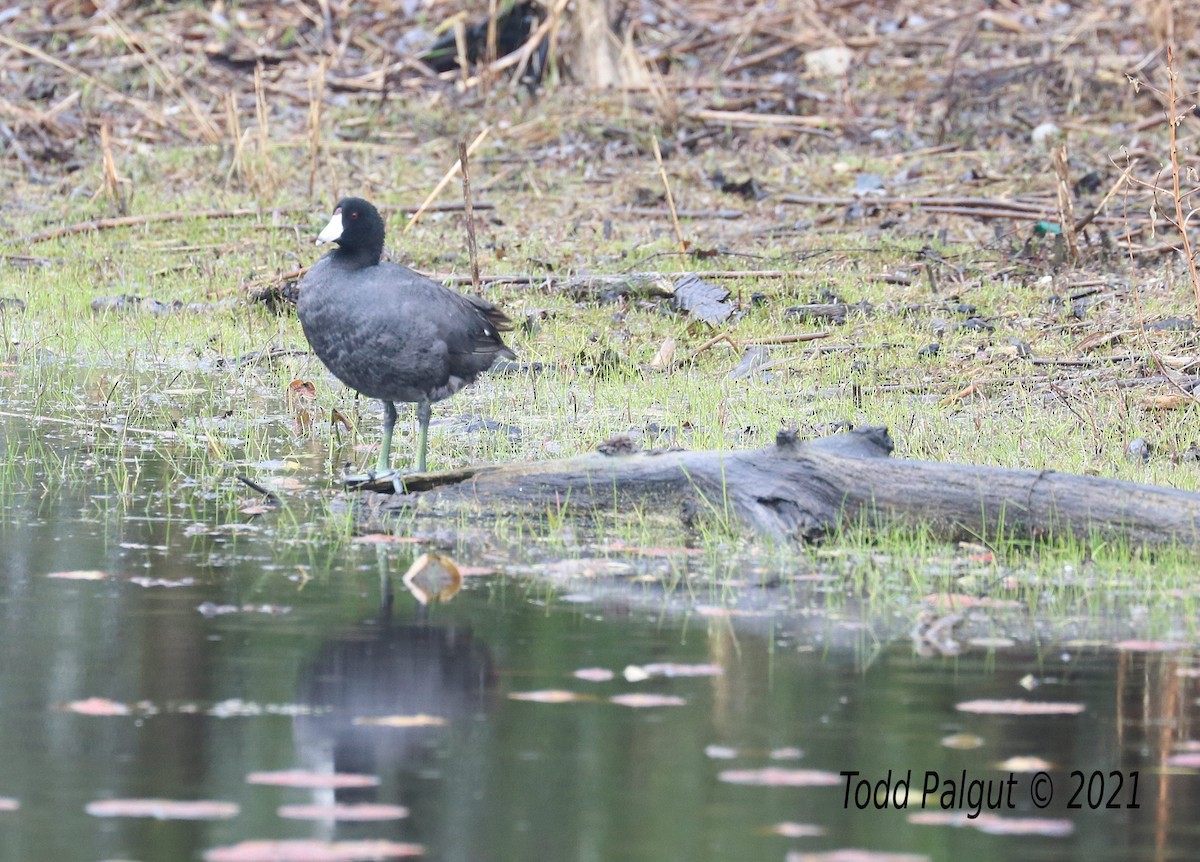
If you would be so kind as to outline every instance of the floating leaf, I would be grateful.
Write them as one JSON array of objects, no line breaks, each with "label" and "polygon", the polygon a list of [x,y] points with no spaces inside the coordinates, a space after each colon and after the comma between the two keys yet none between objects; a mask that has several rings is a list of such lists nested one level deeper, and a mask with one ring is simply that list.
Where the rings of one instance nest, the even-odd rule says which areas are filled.
[{"label": "floating leaf", "polygon": [[984,743],[984,739],[976,734],[964,733],[957,733],[941,738],[941,744],[945,747],[957,750],[969,750],[981,747]]},{"label": "floating leaf", "polygon": [[770,751],[768,755],[771,760],[791,760],[803,758],[803,752],[800,748],[794,747],[781,747]]},{"label": "floating leaf", "polygon": [[681,706],[686,705],[686,699],[677,696],[651,693],[626,693],[609,698],[610,702],[632,708],[646,708],[666,706]]},{"label": "floating leaf", "polygon": [[366,726],[376,726],[398,728],[431,727],[443,726],[448,723],[444,717],[423,714],[413,715],[396,715],[355,717],[352,724]]},{"label": "floating leaf", "polygon": [[156,587],[167,588],[173,588],[190,586],[194,585],[195,579],[188,577],[174,580],[170,579],[154,578],[137,576],[129,578],[129,582],[144,588],[152,588]]},{"label": "floating leaf", "polygon": [[89,802],[85,808],[87,813],[96,817],[119,817],[150,818],[162,820],[209,820],[228,819],[239,815],[240,809],[236,803],[209,800],[127,799],[108,799]]},{"label": "floating leaf", "polygon": [[717,745],[707,745],[704,750],[706,756],[712,759],[735,759],[738,755],[737,750],[733,747]]},{"label": "floating leaf", "polygon": [[421,605],[448,601],[456,595],[461,588],[463,579],[454,560],[446,555],[434,552],[428,552],[420,555],[412,564],[403,578],[404,585]]},{"label": "floating leaf", "polygon": [[729,783],[744,785],[767,786],[788,786],[792,787],[811,786],[832,786],[844,784],[844,779],[837,774],[821,770],[801,769],[788,769],[777,767],[766,767],[757,769],[729,770],[722,771],[719,775],[720,780]]},{"label": "floating leaf", "polygon": [[603,682],[611,680],[615,677],[614,671],[604,668],[583,668],[575,671],[573,676],[582,680],[593,682]]},{"label": "floating leaf", "polygon": [[378,776],[352,773],[319,773],[300,770],[284,770],[250,773],[246,778],[247,783],[310,789],[336,789],[374,787],[380,783]]},{"label": "floating leaf", "polygon": [[207,862],[365,862],[369,860],[403,858],[424,855],[424,848],[420,845],[379,840],[327,842],[307,839],[288,840],[253,840],[205,851],[203,858]]},{"label": "floating leaf", "polygon": [[766,834],[772,834],[791,838],[818,837],[826,834],[826,829],[816,825],[791,822],[780,822],[772,825],[763,830]]},{"label": "floating leaf", "polygon": [[544,703],[562,703],[583,700],[592,698],[570,691],[549,689],[534,691],[509,693],[509,699]]},{"label": "floating leaf", "polygon": [[1070,715],[1082,713],[1086,707],[1082,704],[1065,702],[1028,701],[1018,699],[998,700],[980,699],[957,704],[956,708],[960,711],[981,714],[1034,715]]},{"label": "floating leaf", "polygon": [[1033,835],[1049,837],[1064,837],[1073,834],[1073,824],[1070,820],[1046,818],[1008,818],[987,812],[982,812],[972,818],[967,811],[926,811],[909,814],[907,819],[911,823],[918,825],[938,825],[973,828],[988,834],[1021,835]]},{"label": "floating leaf", "polygon": [[62,707],[67,711],[84,715],[97,716],[122,716],[131,714],[131,710],[128,705],[104,698],[94,697],[83,700],[71,702]]},{"label": "floating leaf", "polygon": [[108,573],[96,570],[74,570],[49,573],[45,577],[56,579],[77,580],[82,580],[93,581],[106,579],[110,577]]},{"label": "floating leaf", "polygon": [[9,811],[14,811],[19,810],[20,804],[17,799],[5,797],[0,797],[0,812]]},{"label": "floating leaf", "polygon": [[1054,766],[1049,762],[1036,756],[1013,756],[998,764],[997,768],[1005,771],[1029,773],[1050,770]]},{"label": "floating leaf", "polygon": [[899,853],[848,848],[830,851],[809,853],[796,851],[789,852],[785,858],[786,862],[930,862],[930,857],[920,854]]},{"label": "floating leaf", "polygon": [[285,805],[278,808],[277,813],[280,818],[306,820],[371,821],[396,820],[409,817],[409,809],[402,806],[378,803],[338,803],[330,805]]},{"label": "floating leaf", "polygon": [[654,677],[685,677],[720,676],[725,672],[720,665],[711,664],[651,663],[642,666],[632,665],[626,667],[623,674],[628,681],[633,682],[642,681]]}]

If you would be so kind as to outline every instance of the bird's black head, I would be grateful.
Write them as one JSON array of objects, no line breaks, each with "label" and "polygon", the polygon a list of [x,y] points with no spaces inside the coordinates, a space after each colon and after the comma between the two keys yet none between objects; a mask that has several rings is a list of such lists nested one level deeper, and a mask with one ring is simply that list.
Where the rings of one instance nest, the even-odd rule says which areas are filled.
[{"label": "bird's black head", "polygon": [[381,259],[384,242],[384,223],[377,209],[369,202],[361,198],[347,197],[338,202],[330,221],[317,237],[317,244],[335,242],[340,247],[333,253],[340,259],[364,265],[377,264]]}]

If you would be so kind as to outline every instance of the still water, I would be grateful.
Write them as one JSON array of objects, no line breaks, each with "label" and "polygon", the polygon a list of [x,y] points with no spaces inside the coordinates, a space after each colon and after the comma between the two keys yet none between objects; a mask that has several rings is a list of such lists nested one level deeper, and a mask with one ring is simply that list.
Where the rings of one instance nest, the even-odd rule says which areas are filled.
[{"label": "still water", "polygon": [[[252,840],[315,839],[355,857],[342,841],[387,841],[437,860],[830,860],[1190,860],[1200,855],[1200,780],[1195,769],[1166,769],[1166,758],[1195,749],[1198,685],[1192,648],[1153,652],[1055,640],[968,648],[959,657],[919,657],[895,625],[790,592],[754,612],[728,612],[719,592],[666,601],[652,584],[615,589],[583,576],[564,584],[534,573],[519,549],[443,540],[442,546],[473,573],[453,601],[425,609],[399,583],[414,556],[438,543],[364,543],[304,522],[326,518],[320,476],[281,510],[254,517],[197,502],[171,503],[181,481],[178,464],[156,464],[153,449],[142,454],[131,488],[89,487],[86,470],[64,485],[45,468],[31,437],[50,447],[56,430],[8,418],[0,423],[5,482],[0,494],[0,858],[7,860],[183,860],[293,857],[224,855]],[[336,802],[403,806],[408,816],[366,822],[280,816],[281,806]],[[113,816],[97,802],[146,799],[223,802],[199,818]],[[251,783],[252,773],[286,771],[369,775],[372,786],[331,790]],[[1075,711],[1058,715],[975,714],[958,708],[967,701],[1013,699],[1068,704]],[[660,696],[631,707],[609,699],[630,693]],[[568,702],[544,702],[551,690],[575,693]],[[876,855],[825,855],[853,847]],[[50,577],[88,571],[97,579]]]}]

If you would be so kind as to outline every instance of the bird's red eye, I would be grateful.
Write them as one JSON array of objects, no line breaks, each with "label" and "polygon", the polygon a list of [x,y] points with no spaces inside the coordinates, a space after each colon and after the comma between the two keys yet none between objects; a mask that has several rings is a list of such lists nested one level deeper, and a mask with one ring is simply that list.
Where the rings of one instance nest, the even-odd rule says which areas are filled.
[{"label": "bird's red eye", "polygon": [[351,220],[356,220],[359,216],[358,212],[352,212],[350,215]]}]

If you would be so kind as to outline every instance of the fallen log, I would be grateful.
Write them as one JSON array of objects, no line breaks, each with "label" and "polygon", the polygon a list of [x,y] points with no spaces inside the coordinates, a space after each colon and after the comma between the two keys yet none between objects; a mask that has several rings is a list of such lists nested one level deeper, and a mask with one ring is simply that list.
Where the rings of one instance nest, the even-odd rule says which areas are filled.
[{"label": "fallen log", "polygon": [[696,517],[736,518],[768,538],[816,541],[842,530],[862,526],[870,529],[921,528],[939,540],[1016,541],[1115,539],[1136,546],[1200,547],[1200,494],[1136,483],[1043,470],[1016,469],[890,458],[894,444],[885,428],[867,427],[803,443],[792,434],[781,431],[774,446],[750,451],[629,451],[630,446],[608,446],[597,452],[551,462],[487,465],[404,477],[404,493],[394,494],[391,483],[368,483],[368,508],[382,515],[393,510],[472,510],[501,513],[582,515],[630,510],[679,512],[684,522]]}]

